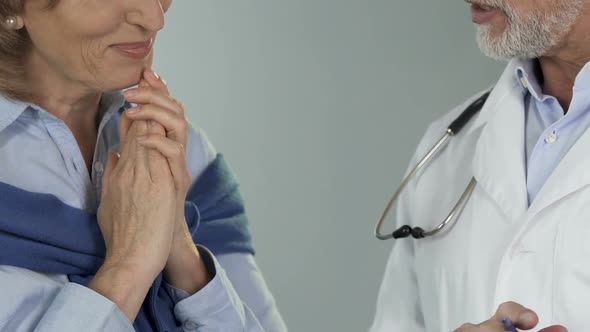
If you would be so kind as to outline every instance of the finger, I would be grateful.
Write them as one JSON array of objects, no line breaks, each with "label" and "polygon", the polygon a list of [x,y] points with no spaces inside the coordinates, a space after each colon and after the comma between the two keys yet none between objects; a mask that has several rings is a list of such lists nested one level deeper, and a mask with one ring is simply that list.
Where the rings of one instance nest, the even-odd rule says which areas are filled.
[{"label": "finger", "polygon": [[[149,128],[149,132],[152,133],[156,133],[160,132],[162,135],[166,135],[166,131],[162,125],[157,124],[155,121],[151,120],[149,122],[148,120]],[[139,86],[142,87],[146,86],[150,86],[147,82],[146,80],[142,79],[143,80],[139,81]],[[125,112],[125,113],[127,115],[127,119],[129,117],[129,112]],[[134,107],[130,107],[131,110]],[[129,119],[128,120],[132,121],[133,120]]]},{"label": "finger", "polygon": [[165,136],[167,135],[165,127],[161,124],[159,123],[154,120],[150,120],[148,121],[149,125],[149,130],[148,130],[150,135],[154,134],[155,135]]},{"label": "finger", "polygon": [[184,109],[181,103],[176,100],[167,93],[165,93],[151,86],[139,86],[139,87],[130,89],[124,92],[125,97],[127,101],[137,104],[154,104],[164,108],[172,111],[177,114],[184,116]]},{"label": "finger", "polygon": [[148,135],[148,124],[144,121],[134,121],[131,129],[135,129],[129,137],[128,145],[132,151],[135,150],[134,156],[130,156],[130,158],[135,158],[131,160],[134,167],[136,177],[141,178],[145,178],[146,176],[150,176],[149,172],[150,166],[150,153],[153,153],[143,146],[137,142],[137,137]]},{"label": "finger", "polygon": [[[133,107],[133,105],[131,105],[132,107],[127,108],[123,113],[120,119],[119,131],[120,135],[120,139],[121,145],[125,144],[127,137],[128,132],[131,127],[133,121],[127,116],[127,111],[128,109]],[[141,87],[145,86],[149,86],[146,81],[142,79],[137,85]]]},{"label": "finger", "polygon": [[118,153],[110,151],[108,157],[107,162],[103,176],[102,181],[102,190],[101,197],[105,198],[104,197],[104,195],[107,190],[108,185],[110,177],[119,160],[120,156]]},{"label": "finger", "polygon": [[159,123],[152,120],[152,121],[149,122],[150,126],[149,127],[149,134],[153,134],[163,136],[165,137],[166,135],[166,129]]},{"label": "finger", "polygon": [[172,174],[171,167],[166,157],[161,154],[158,150],[146,147],[138,142],[138,146],[140,144],[142,149],[146,149],[148,151],[149,159],[148,170],[152,183],[159,185],[162,184],[171,184],[176,186],[175,180]]},{"label": "finger", "polygon": [[119,129],[120,145],[122,146],[126,144],[129,131],[133,122],[128,116],[127,113],[126,115],[127,111],[126,109],[122,114],[120,118]]},{"label": "finger", "polygon": [[166,136],[185,146],[187,141],[188,123],[184,117],[180,117],[167,109],[150,104],[146,105],[139,105],[136,107],[127,110],[127,116],[134,121],[137,120],[154,121],[162,125],[165,129]]},{"label": "finger", "polygon": [[134,137],[137,137],[137,125],[133,121],[129,121],[130,126],[125,135],[125,141],[121,143],[121,151],[120,162],[126,165],[134,164],[128,162],[131,160],[135,161],[137,152],[137,144]]},{"label": "finger", "polygon": [[[167,175],[172,171],[169,170],[170,166],[164,156],[157,150],[152,148],[148,148],[148,155],[150,166],[149,170],[152,175],[152,181],[157,176],[157,172],[163,168],[165,168],[169,171],[163,173]],[[153,120],[147,121],[148,125],[148,135],[152,135],[162,137],[162,138],[166,137],[166,130],[162,125],[157,122]]]},{"label": "finger", "polygon": [[146,69],[145,71],[144,69],[143,79],[151,86],[157,90],[164,92],[165,94],[169,94],[169,90],[167,85],[165,81],[151,69]]},{"label": "finger", "polygon": [[474,329],[472,330],[467,330],[470,332],[488,332],[495,331],[493,332],[500,331],[507,331],[507,330],[501,321],[499,321],[494,318],[477,325],[476,325]]},{"label": "finger", "polygon": [[452,332],[471,332],[476,331],[477,326],[473,324],[469,323],[465,323],[457,329],[456,329]]},{"label": "finger", "polygon": [[[152,149],[140,144],[138,140],[141,137],[149,135],[153,131],[158,132],[157,127],[162,126],[153,121],[148,121],[138,120],[133,122],[138,129],[133,137],[133,145],[135,145],[137,150],[137,161],[135,162],[136,176],[141,179],[142,178],[148,177],[152,183],[157,183],[161,180],[164,180],[171,175],[170,167],[167,160],[159,151]],[[165,137],[160,132],[159,137]],[[165,129],[161,129],[162,133]]]},{"label": "finger", "polygon": [[170,168],[177,190],[185,190],[185,187],[189,185],[191,181],[187,166],[186,154],[184,146],[175,141],[160,135],[150,135],[148,136],[138,137],[138,142],[145,147],[156,150],[157,151],[167,158]]},{"label": "finger", "polygon": [[563,326],[559,325],[555,325],[557,326],[551,326],[543,329],[538,332],[568,332],[568,329]]},{"label": "finger", "polygon": [[496,321],[502,322],[501,321],[506,318],[510,319],[515,324],[518,329],[528,330],[534,328],[538,323],[538,317],[535,312],[517,303],[513,302],[507,302],[500,305],[494,317]]}]

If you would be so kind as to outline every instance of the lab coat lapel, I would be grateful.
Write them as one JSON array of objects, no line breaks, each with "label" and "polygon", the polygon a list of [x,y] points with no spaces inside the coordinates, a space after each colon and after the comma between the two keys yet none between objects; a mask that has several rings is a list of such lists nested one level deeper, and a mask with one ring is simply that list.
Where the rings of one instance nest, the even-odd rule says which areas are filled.
[{"label": "lab coat lapel", "polygon": [[532,204],[529,213],[532,217],[533,216],[566,196],[590,184],[590,157],[589,153],[590,149],[590,130],[586,131],[568,152],[547,181]]},{"label": "lab coat lapel", "polygon": [[521,88],[516,83],[513,66],[509,66],[482,110],[482,115],[486,122],[476,146],[473,164],[474,175],[479,185],[497,204],[508,218],[514,221],[522,217],[528,208],[528,199],[526,187],[525,133],[524,100]]}]

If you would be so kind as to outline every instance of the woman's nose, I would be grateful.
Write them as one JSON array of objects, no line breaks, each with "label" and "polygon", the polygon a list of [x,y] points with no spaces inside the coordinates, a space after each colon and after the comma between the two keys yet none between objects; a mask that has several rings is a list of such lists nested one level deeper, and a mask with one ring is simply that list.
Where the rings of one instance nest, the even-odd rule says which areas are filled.
[{"label": "woman's nose", "polygon": [[160,0],[126,0],[128,9],[127,10],[127,21],[131,24],[139,26],[151,32],[156,32],[160,30],[164,27],[164,9]]}]

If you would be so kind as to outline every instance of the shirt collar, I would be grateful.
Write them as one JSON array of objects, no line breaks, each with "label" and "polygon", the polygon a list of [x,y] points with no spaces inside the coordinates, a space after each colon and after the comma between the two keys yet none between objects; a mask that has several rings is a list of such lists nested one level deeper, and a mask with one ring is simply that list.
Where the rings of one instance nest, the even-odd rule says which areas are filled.
[{"label": "shirt collar", "polygon": [[101,101],[100,118],[108,117],[117,111],[121,112],[125,108],[129,108],[128,104],[126,101],[122,91],[115,91],[113,92],[108,92],[103,94]]},{"label": "shirt collar", "polygon": [[[32,108],[36,110],[46,112],[39,106],[26,102],[10,98],[1,94],[0,95],[0,132],[2,131],[19,118],[28,108]],[[105,118],[110,116],[117,111],[122,111],[126,104],[125,98],[121,91],[116,91],[112,92],[108,92],[103,94],[101,101],[100,118]]]},{"label": "shirt collar", "polygon": [[529,93],[537,100],[543,102],[547,97],[543,93],[540,80],[542,76],[537,59],[517,59],[515,64],[517,64],[515,72],[516,78],[523,91],[524,94]]},{"label": "shirt collar", "polygon": [[585,64],[585,65],[577,76],[574,85],[574,92],[583,91],[590,89],[590,62],[589,62]]},{"label": "shirt collar", "polygon": [[[551,96],[544,95],[541,84],[542,78],[542,73],[537,59],[518,59],[515,72],[516,78],[523,90],[523,93],[529,93],[537,100],[541,102],[544,101]],[[574,84],[574,92],[590,90],[590,62],[588,62],[577,75]]]},{"label": "shirt collar", "polygon": [[14,99],[8,97],[0,94],[0,132],[2,131],[11,124],[18,119],[23,112],[32,105],[29,103]]}]

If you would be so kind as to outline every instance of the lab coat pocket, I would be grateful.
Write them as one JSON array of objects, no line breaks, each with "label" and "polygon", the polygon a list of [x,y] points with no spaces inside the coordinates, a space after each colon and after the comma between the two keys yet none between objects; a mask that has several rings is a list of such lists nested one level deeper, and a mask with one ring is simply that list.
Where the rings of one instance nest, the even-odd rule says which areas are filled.
[{"label": "lab coat pocket", "polygon": [[584,269],[587,273],[590,273],[590,206],[584,207],[572,214],[571,218],[561,220],[564,224],[562,229],[563,233],[562,239],[563,243],[563,247],[572,259],[572,264],[576,264],[583,263]]},{"label": "lab coat pocket", "polygon": [[559,217],[559,224],[557,228],[555,251],[556,265],[562,265],[560,269],[556,269],[556,273],[560,273],[560,271],[572,271],[581,276],[586,275],[590,277],[590,207],[581,207],[580,209],[574,210],[559,209],[563,211]]},{"label": "lab coat pocket", "polygon": [[555,246],[553,272],[554,276],[553,299],[553,322],[566,324],[570,331],[585,331],[590,325],[590,318],[587,314],[587,310],[590,306],[590,207],[588,203],[590,199],[589,192],[582,192],[569,198],[552,209],[554,216],[558,222]]}]

